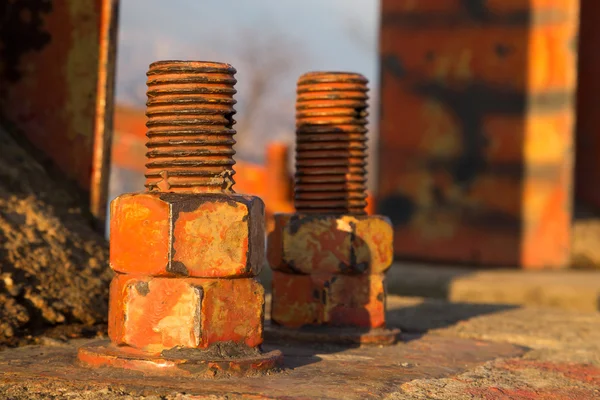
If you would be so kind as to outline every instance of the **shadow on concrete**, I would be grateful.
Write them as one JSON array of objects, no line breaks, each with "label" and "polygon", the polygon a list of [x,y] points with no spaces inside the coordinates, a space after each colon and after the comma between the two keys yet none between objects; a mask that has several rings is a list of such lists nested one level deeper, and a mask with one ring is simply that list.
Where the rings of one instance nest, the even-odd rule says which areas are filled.
[{"label": "shadow on concrete", "polygon": [[[447,328],[476,317],[518,308],[513,305],[453,303],[435,299],[401,299],[392,297],[388,299],[387,322],[387,328],[398,328],[402,331],[398,339],[398,346],[420,339],[429,332],[438,329]],[[348,350],[360,348],[358,344],[336,344],[312,342],[304,343],[285,340],[266,340],[265,349],[281,349],[285,356],[285,367],[292,369],[319,362],[325,358],[342,360],[352,358],[354,352]]]},{"label": "shadow on concrete", "polygon": [[447,265],[441,265],[403,262],[401,263],[394,263],[391,268],[387,271],[386,277],[388,293],[402,296],[419,297],[424,297],[438,299],[451,299],[451,290],[453,282],[460,278],[469,276],[478,272],[475,269],[462,267],[455,267]]},{"label": "shadow on concrete", "polygon": [[387,315],[387,323],[389,327],[399,328],[402,332],[402,337],[405,342],[407,338],[413,340],[433,330],[447,328],[476,317],[513,309],[519,306],[502,304],[486,304],[452,303],[441,300],[433,299],[428,299],[420,300],[415,299],[415,304],[407,304],[403,305],[393,304],[389,304]]}]

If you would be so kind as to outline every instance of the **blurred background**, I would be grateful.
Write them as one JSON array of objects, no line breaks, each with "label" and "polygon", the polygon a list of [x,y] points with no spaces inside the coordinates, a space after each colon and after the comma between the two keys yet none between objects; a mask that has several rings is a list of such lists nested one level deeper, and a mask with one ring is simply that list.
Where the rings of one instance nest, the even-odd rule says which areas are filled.
[{"label": "blurred background", "polygon": [[[82,205],[81,227],[92,221],[99,234],[105,224],[106,203],[119,194],[144,190],[146,71],[152,61],[170,59],[225,61],[237,67],[236,191],[260,196],[265,200],[268,225],[274,212],[293,212],[292,189],[295,89],[298,76],[312,70],[344,70],[362,73],[370,80],[369,212],[387,216],[394,227],[395,264],[387,276],[391,293],[437,297],[459,301],[527,303],[593,310],[600,308],[600,127],[597,96],[600,86],[598,41],[600,37],[600,2],[593,0],[566,1],[496,0],[164,0],[24,1],[5,2],[0,9],[0,21],[6,21],[0,32],[0,121],[47,169],[58,168],[53,186],[74,183]],[[49,183],[18,160],[4,167],[21,182]],[[46,201],[46,191],[30,184],[27,197]],[[48,210],[60,210],[71,217],[71,207],[58,197]],[[0,148],[10,155],[18,154],[6,145]],[[13,196],[14,188],[6,188],[4,196]],[[18,228],[27,227],[9,214]]]},{"label": "blurred background", "polygon": [[[144,181],[146,84],[145,75],[149,64],[157,60],[174,59],[230,62],[237,70],[236,161],[236,191],[264,195],[262,188],[266,151],[271,143],[291,146],[286,161],[291,169],[294,137],[296,82],[300,75],[311,70],[343,70],[362,73],[369,79],[372,99],[378,99],[378,56],[379,2],[371,0],[257,0],[247,1],[225,0],[176,0],[167,2],[159,0],[123,0],[120,5],[116,83],[115,134],[113,141],[113,165],[110,181],[110,200],[122,193],[142,190]],[[377,101],[370,102],[369,189],[373,188],[375,174],[373,157],[377,139]]]}]

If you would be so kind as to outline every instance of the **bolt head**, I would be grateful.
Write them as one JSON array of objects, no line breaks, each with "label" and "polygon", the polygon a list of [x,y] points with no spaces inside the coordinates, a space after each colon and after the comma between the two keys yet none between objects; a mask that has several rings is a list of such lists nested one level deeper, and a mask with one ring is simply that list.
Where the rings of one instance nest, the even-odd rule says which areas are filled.
[{"label": "bolt head", "polygon": [[300,274],[352,274],[381,273],[389,268],[393,260],[393,229],[389,220],[381,216],[334,216],[322,215],[278,214],[275,218],[275,226],[268,238],[268,262],[273,269],[284,272]]},{"label": "bolt head", "polygon": [[329,274],[299,275],[274,271],[272,282],[272,296],[271,319],[277,324],[292,328],[310,325],[345,326],[373,328],[385,326],[385,299],[384,274],[349,275]]},{"label": "bolt head", "polygon": [[151,353],[158,354],[164,350],[174,348],[205,348],[216,343],[230,342],[255,347],[261,344],[263,339],[264,299],[264,290],[261,284],[253,278],[225,279],[177,278],[137,276],[117,274],[110,286],[109,329],[109,336],[112,342],[118,345],[127,345]]},{"label": "bolt head", "polygon": [[159,276],[182,276],[212,278],[227,278],[256,276],[262,268],[265,249],[264,204],[258,197],[242,195],[208,194],[168,194],[138,193],[119,196],[111,202],[110,243],[110,265],[115,272]]}]

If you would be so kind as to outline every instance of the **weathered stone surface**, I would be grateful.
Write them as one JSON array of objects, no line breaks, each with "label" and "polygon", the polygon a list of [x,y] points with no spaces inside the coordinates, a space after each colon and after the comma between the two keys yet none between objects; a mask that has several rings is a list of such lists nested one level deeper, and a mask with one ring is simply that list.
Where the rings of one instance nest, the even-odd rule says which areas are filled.
[{"label": "weathered stone surface", "polygon": [[[207,398],[230,399],[294,399],[378,399],[398,393],[402,384],[423,376],[442,377],[459,373],[498,357],[514,357],[522,354],[523,350],[511,345],[487,343],[469,340],[431,336],[409,341],[392,346],[351,348],[341,346],[308,344],[301,346],[290,343],[269,343],[264,346],[265,352],[277,347],[284,352],[287,370],[258,378],[220,379],[177,378],[172,376],[145,375],[121,369],[89,369],[74,364],[75,345],[53,347],[30,347],[0,353],[0,397],[15,399],[34,399],[45,398],[54,393],[69,393],[71,399],[120,399],[127,395],[137,398],[141,396],[157,396],[162,399],[188,399]],[[87,343],[79,340],[77,344]]]},{"label": "weathered stone surface", "polygon": [[453,378],[437,379],[421,379],[410,382],[401,386],[401,392],[388,398],[418,400],[432,399],[447,400],[477,399],[496,400],[508,399],[573,400],[586,400],[600,397],[600,368],[592,366],[566,363],[538,362],[519,359],[498,359]]},{"label": "weathered stone surface", "polygon": [[233,380],[182,379],[170,377],[144,376],[121,370],[86,369],[74,364],[75,346],[88,341],[37,347],[30,347],[0,352],[0,397],[15,399],[42,399],[57,395],[74,399],[99,399],[160,398],[167,399],[306,398],[373,399],[377,398],[419,400],[424,399],[517,399],[521,400],[544,399],[586,400],[600,397],[600,313],[579,313],[543,308],[532,309],[498,305],[456,304],[435,300],[388,296],[388,326],[404,328],[403,341],[393,346],[353,348],[320,344],[264,343],[264,350],[278,348],[284,351],[287,371],[262,378],[246,378]]},{"label": "weathered stone surface", "polygon": [[111,241],[110,264],[114,270],[121,273],[138,274],[157,276],[182,276],[212,278],[223,277],[248,277],[257,275],[261,270],[265,252],[264,207],[263,201],[254,196],[213,194],[164,194],[137,193],[122,195],[111,202]]},{"label": "weathered stone surface", "polygon": [[528,308],[517,308],[475,317],[465,321],[440,330],[439,334],[499,342],[513,343],[535,349],[560,349],[576,351],[600,351],[600,313],[586,313],[570,312],[559,310]]},{"label": "weathered stone surface", "polygon": [[472,268],[447,265],[418,264],[414,263],[396,263],[386,272],[389,293],[406,296],[421,296],[445,299],[454,302],[464,302],[490,304],[505,304],[560,308],[565,310],[586,311],[600,310],[600,271],[563,270],[559,271],[536,271],[526,272],[512,269],[492,270],[476,270]]}]

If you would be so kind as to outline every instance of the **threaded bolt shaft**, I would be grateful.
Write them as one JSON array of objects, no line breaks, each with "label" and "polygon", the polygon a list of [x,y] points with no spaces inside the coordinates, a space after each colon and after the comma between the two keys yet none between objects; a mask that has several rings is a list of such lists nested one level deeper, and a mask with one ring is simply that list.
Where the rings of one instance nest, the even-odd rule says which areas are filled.
[{"label": "threaded bolt shaft", "polygon": [[234,159],[234,118],[235,70],[231,65],[222,63],[193,61],[160,61],[151,64],[147,73],[147,138],[146,189],[150,192],[208,192],[233,193]]},{"label": "threaded bolt shaft", "polygon": [[299,77],[297,89],[296,120],[296,163],[295,186],[295,205],[297,212],[308,214],[323,214],[338,215],[343,214],[364,215],[366,204],[366,150],[368,81],[362,74],[339,72],[311,72]]}]

